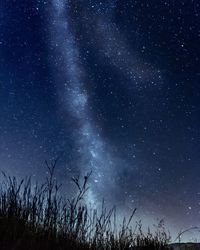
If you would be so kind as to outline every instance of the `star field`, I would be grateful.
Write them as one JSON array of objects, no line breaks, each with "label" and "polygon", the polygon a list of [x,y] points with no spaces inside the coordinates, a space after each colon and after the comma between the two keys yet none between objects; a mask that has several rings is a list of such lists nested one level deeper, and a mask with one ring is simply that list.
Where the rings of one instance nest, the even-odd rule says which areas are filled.
[{"label": "star field", "polygon": [[199,166],[200,156],[200,89],[199,85],[200,75],[200,51],[199,47],[200,37],[200,5],[198,1],[160,1],[114,0],[110,1],[84,0],[18,1],[2,0],[0,11],[0,168],[20,177],[31,174],[39,180],[46,175],[43,162],[60,156],[60,163],[56,174],[59,179],[67,185],[72,175],[93,171],[87,202],[98,205],[104,197],[109,206],[116,204],[121,214],[127,214],[136,207],[138,208],[138,218],[142,218],[147,225],[157,218],[164,218],[171,229],[176,231],[184,227],[196,226],[200,217],[200,189],[199,182],[200,170]]}]

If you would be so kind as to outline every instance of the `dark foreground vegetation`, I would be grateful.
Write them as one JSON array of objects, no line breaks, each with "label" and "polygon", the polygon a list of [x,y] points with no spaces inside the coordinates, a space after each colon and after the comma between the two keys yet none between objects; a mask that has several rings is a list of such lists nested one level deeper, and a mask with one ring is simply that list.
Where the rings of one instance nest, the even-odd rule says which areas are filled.
[{"label": "dark foreground vegetation", "polygon": [[33,184],[30,178],[19,182],[14,178],[9,177],[4,174],[1,179],[0,190],[0,249],[11,250],[23,250],[47,250],[45,249],[54,250],[93,250],[97,249],[106,250],[120,250],[135,249],[139,250],[146,249],[161,249],[159,250],[170,249],[168,245],[170,238],[164,229],[162,223],[159,224],[156,232],[152,233],[150,231],[143,233],[139,222],[133,228],[132,221],[135,210],[128,220],[124,219],[120,226],[116,224],[116,212],[114,208],[107,211],[103,203],[100,211],[89,209],[84,203],[84,198],[88,189],[87,185],[88,181],[89,175],[85,176],[83,182],[80,182],[78,178],[74,178],[73,181],[77,189],[77,196],[73,199],[67,200],[59,195],[60,186],[54,177],[54,173],[56,162],[52,164],[47,164],[49,175],[43,185]]}]

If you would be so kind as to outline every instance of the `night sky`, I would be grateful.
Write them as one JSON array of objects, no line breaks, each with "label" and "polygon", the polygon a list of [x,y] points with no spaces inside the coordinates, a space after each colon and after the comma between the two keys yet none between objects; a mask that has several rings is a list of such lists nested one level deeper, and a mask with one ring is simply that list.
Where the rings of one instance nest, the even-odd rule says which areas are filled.
[{"label": "night sky", "polygon": [[97,207],[104,197],[107,203],[112,206],[116,204],[121,214],[129,214],[136,206],[138,218],[143,218],[147,225],[157,218],[163,218],[172,230],[178,230],[184,227],[198,226],[200,222],[200,70],[200,4],[198,0],[165,0],[109,0],[1,0],[0,7],[0,168],[20,178],[30,174],[38,181],[46,175],[44,161],[60,157],[56,172],[57,179],[64,182],[70,193],[69,181],[71,176],[79,174],[83,176],[92,169],[92,175],[87,201]]}]

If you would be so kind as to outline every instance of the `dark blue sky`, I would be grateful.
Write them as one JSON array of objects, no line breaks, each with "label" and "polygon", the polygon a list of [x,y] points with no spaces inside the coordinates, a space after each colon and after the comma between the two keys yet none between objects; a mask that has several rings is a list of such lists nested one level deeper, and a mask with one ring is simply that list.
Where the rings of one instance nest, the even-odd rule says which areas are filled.
[{"label": "dark blue sky", "polygon": [[122,0],[108,1],[76,0],[70,1],[56,0],[48,1],[2,0],[0,4],[0,154],[0,168],[18,176],[32,174],[39,179],[45,174],[44,160],[50,160],[62,154],[57,171],[58,178],[62,180],[76,173],[84,174],[93,169],[93,178],[88,199],[92,202],[100,202],[103,195],[112,204],[117,204],[123,212],[138,206],[139,214],[150,221],[154,218],[164,217],[174,229],[195,225],[200,218],[200,168],[199,164],[200,160],[200,47],[200,5],[198,1],[147,1]]}]

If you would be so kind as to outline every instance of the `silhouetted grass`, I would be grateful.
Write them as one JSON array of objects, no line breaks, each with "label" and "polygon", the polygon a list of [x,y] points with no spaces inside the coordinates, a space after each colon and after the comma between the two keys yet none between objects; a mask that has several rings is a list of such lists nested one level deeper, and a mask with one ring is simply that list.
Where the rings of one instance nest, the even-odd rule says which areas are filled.
[{"label": "silhouetted grass", "polygon": [[60,186],[54,177],[54,173],[56,161],[52,164],[46,163],[49,174],[44,184],[42,185],[32,183],[31,178],[18,182],[15,177],[12,178],[3,173],[3,177],[0,186],[0,249],[11,250],[9,249],[40,250],[52,249],[67,250],[93,250],[97,249],[108,250],[121,250],[134,249],[138,250],[149,249],[169,249],[168,245],[170,238],[165,231],[162,222],[158,226],[158,230],[152,234],[149,229],[148,233],[143,233],[141,224],[137,223],[133,229],[131,223],[135,210],[128,220],[124,219],[121,226],[116,226],[116,212],[115,208],[107,211],[103,201],[102,207],[100,212],[95,209],[89,209],[84,203],[84,197],[88,189],[88,181],[90,174],[84,177],[82,184],[78,178],[73,178],[73,182],[77,189],[77,193],[76,197],[70,200],[66,200],[59,194]]}]

